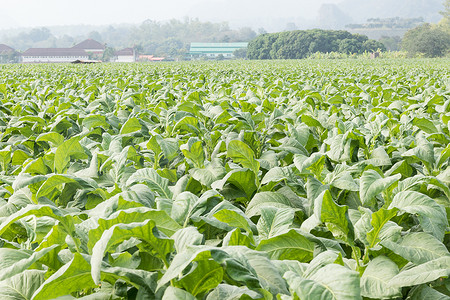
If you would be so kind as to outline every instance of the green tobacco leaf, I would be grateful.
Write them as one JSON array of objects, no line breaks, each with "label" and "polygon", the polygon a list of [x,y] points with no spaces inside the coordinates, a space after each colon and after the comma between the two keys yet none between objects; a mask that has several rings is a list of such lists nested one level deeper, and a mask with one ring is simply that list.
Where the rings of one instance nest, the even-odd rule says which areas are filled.
[{"label": "green tobacco leaf", "polygon": [[48,133],[43,133],[39,135],[36,139],[36,142],[42,142],[40,141],[50,142],[52,146],[58,147],[60,145],[64,142],[64,137],[60,134],[56,132],[46,132]]},{"label": "green tobacco leaf", "polygon": [[226,209],[223,209],[213,215],[214,217],[220,221],[225,223],[232,227],[244,229],[247,233],[252,234],[252,232],[251,225],[255,226],[254,225],[249,219],[238,213],[238,212]]},{"label": "green tobacco leaf", "polygon": [[2,270],[0,274],[0,281],[7,279],[11,277],[24,271],[52,250],[58,246],[54,245],[40,251],[30,254],[24,251],[6,248],[0,248],[0,269]]},{"label": "green tobacco leaf", "polygon": [[375,205],[374,199],[376,195],[377,195],[384,191],[400,179],[402,175],[398,174],[384,178],[382,178],[380,174],[374,170],[370,169],[370,170],[365,171],[362,175],[360,179],[360,193],[361,201],[365,207],[374,207]]},{"label": "green tobacco leaf", "polygon": [[169,180],[160,176],[157,171],[151,168],[146,168],[144,169],[140,169],[138,170],[130,176],[126,183],[127,186],[130,186],[136,183],[143,182],[149,186],[151,190],[159,194],[159,195],[168,199],[172,199],[172,192],[168,189]]},{"label": "green tobacco leaf", "polygon": [[320,196],[316,199],[315,210],[316,216],[317,214],[322,223],[323,222],[335,237],[345,242],[352,244],[353,242],[353,228],[351,223],[348,218],[348,206],[341,206],[336,204],[332,198],[331,194],[328,189]]},{"label": "green tobacco leaf", "polygon": [[161,260],[166,261],[167,254],[171,252],[173,247],[173,240],[160,235],[158,231],[155,227],[155,222],[151,220],[146,221],[141,223],[119,224],[115,225],[104,231],[102,235],[93,248],[92,252],[91,263],[92,267],[91,272],[95,283],[99,285],[100,279],[100,274],[103,257],[105,253],[115,249],[116,246],[127,239],[134,238],[138,239],[147,243]]},{"label": "green tobacco leaf", "polygon": [[280,235],[274,237],[266,240],[262,240],[256,249],[258,251],[263,251],[267,253],[271,259],[282,260],[297,260],[301,262],[309,262],[313,257],[314,250],[315,244],[306,238],[296,231],[292,229],[287,233]]},{"label": "green tobacco leaf", "polygon": [[252,170],[257,176],[259,171],[260,163],[256,160],[255,155],[252,149],[248,145],[243,142],[239,140],[233,140],[228,144],[227,151],[227,156],[231,158],[235,163],[240,163],[243,167]]},{"label": "green tobacco leaf", "polygon": [[235,228],[235,229],[227,233],[227,235],[223,238],[222,242],[223,246],[245,246],[250,249],[254,249],[254,243],[253,238],[251,238],[247,235],[243,234],[239,228]]},{"label": "green tobacco leaf", "polygon": [[412,123],[428,134],[437,133],[438,131],[436,127],[433,122],[425,118],[416,118],[418,117],[414,118]]},{"label": "green tobacco leaf", "polygon": [[178,282],[184,289],[190,293],[195,296],[200,295],[218,286],[222,282],[224,273],[221,265],[216,262],[212,260],[199,260],[194,263],[195,268],[187,274],[181,278]]},{"label": "green tobacco leaf", "polygon": [[91,266],[79,253],[75,253],[74,258],[47,279],[33,295],[32,300],[41,300],[53,299],[61,296],[68,295],[72,293],[89,288],[97,287],[91,277]]},{"label": "green tobacco leaf", "polygon": [[104,231],[109,229],[115,225],[120,224],[126,224],[142,222],[148,220],[152,220],[155,224],[158,230],[170,237],[178,230],[182,227],[166,214],[166,212],[142,207],[134,208],[121,210],[111,215],[106,219],[98,219],[98,227],[89,231],[89,239],[87,244],[89,251],[93,248],[95,244],[101,237]]},{"label": "green tobacco leaf", "polygon": [[340,265],[334,264],[330,264],[325,266],[307,278],[303,278],[290,271],[285,273],[284,277],[288,283],[291,291],[296,294],[299,299],[306,300],[328,299],[339,300],[361,300],[359,274]]},{"label": "green tobacco leaf", "polygon": [[379,236],[381,231],[382,230],[384,225],[397,214],[398,209],[395,208],[390,210],[387,210],[383,208],[378,211],[372,214],[372,218],[371,222],[370,222],[373,228],[373,229],[368,232],[367,235],[367,240],[369,243],[369,248],[373,248],[380,240]]},{"label": "green tobacco leaf", "polygon": [[431,234],[441,241],[443,240],[448,223],[446,213],[443,207],[438,204],[431,198],[421,193],[413,191],[404,191],[395,195],[394,199],[388,209],[397,208],[402,211],[412,214],[417,214],[420,224],[424,231]]},{"label": "green tobacco leaf", "polygon": [[441,277],[446,278],[450,275],[450,256],[444,256],[409,269],[402,271],[397,275],[390,280],[390,287],[401,287],[412,286],[431,282]]},{"label": "green tobacco leaf", "polygon": [[5,300],[31,300],[33,294],[42,284],[44,280],[45,271],[35,270],[26,270],[21,273],[14,276],[6,280],[0,282],[0,299]]},{"label": "green tobacco leaf", "polygon": [[244,294],[252,299],[258,299],[262,296],[256,292],[251,290],[246,287],[239,287],[227,284],[219,284],[212,292],[208,294],[207,300],[214,300],[218,299],[223,300],[230,300],[243,299]]},{"label": "green tobacco leaf", "polygon": [[179,230],[170,237],[174,240],[174,243],[175,249],[177,253],[180,253],[186,250],[188,247],[196,245],[201,245],[203,241],[204,238],[202,234],[198,231],[197,227],[186,227],[188,228],[183,228]]},{"label": "green tobacco leaf", "polygon": [[393,298],[401,297],[402,295],[400,288],[391,287],[389,284],[391,279],[399,273],[398,266],[392,261],[388,258],[383,256],[379,256],[374,259],[370,261],[363,274],[361,278],[361,295],[365,297],[372,298],[388,299]]},{"label": "green tobacco leaf", "polygon": [[43,217],[49,217],[58,220],[63,226],[65,230],[70,235],[75,229],[74,221],[72,216],[68,215],[63,211],[56,207],[44,205],[29,205],[13,214],[4,220],[0,226],[0,235],[4,233],[8,228],[12,224],[17,221],[28,216]]},{"label": "green tobacco leaf", "polygon": [[410,233],[404,236],[401,241],[395,242],[388,240],[382,242],[381,244],[385,247],[409,261],[417,265],[445,256],[449,256],[450,254],[445,245],[436,238],[428,233],[420,232]]},{"label": "green tobacco leaf", "polygon": [[163,296],[162,299],[163,300],[195,300],[196,298],[191,294],[186,291],[182,290],[182,289],[171,286],[169,286],[165,291]]},{"label": "green tobacco leaf", "polygon": [[220,161],[214,159],[211,163],[207,164],[205,168],[197,168],[189,169],[189,173],[194,179],[198,181],[203,185],[208,186],[206,187],[211,187],[212,183],[223,178],[226,174],[227,173],[225,168],[221,165]]},{"label": "green tobacco leaf", "polygon": [[90,130],[96,127],[101,127],[106,130],[107,129],[111,126],[106,122],[106,117],[102,115],[89,115],[89,116],[83,119],[82,124],[85,127]]},{"label": "green tobacco leaf", "polygon": [[198,168],[202,168],[203,167],[205,158],[204,151],[202,144],[202,141],[198,141],[190,145],[190,149],[182,149],[182,151],[185,157],[189,159],[194,163],[194,167]]},{"label": "green tobacco leaf", "polygon": [[71,158],[86,158],[87,156],[79,142],[80,137],[74,137],[68,140],[67,140],[59,146],[56,150],[54,160],[54,168],[57,173],[62,173],[70,161]]},{"label": "green tobacco leaf", "polygon": [[211,185],[212,188],[218,190],[223,190],[227,183],[231,184],[237,188],[244,193],[249,199],[257,189],[256,178],[255,173],[248,169],[236,169],[231,171],[222,179],[214,182]]},{"label": "green tobacco leaf", "polygon": [[408,299],[413,300],[448,300],[450,296],[441,293],[425,284],[421,285],[413,288],[409,294],[408,295]]},{"label": "green tobacco leaf", "polygon": [[121,134],[126,134],[133,133],[137,131],[141,130],[142,126],[137,118],[133,117],[131,118],[130,118],[125,122],[121,128],[120,133]]},{"label": "green tobacco leaf", "polygon": [[40,187],[36,195],[36,198],[45,197],[49,196],[54,189],[61,189],[63,184],[73,183],[77,184],[81,188],[86,189],[95,189],[98,185],[92,180],[83,179],[75,177],[68,175],[61,175],[57,174],[55,175],[51,175]]},{"label": "green tobacco leaf", "polygon": [[263,207],[287,208],[294,209],[301,208],[301,203],[294,203],[290,201],[287,197],[280,193],[276,192],[262,192],[254,195],[254,196],[248,205],[246,211],[246,215],[250,218],[256,215],[260,215]]},{"label": "green tobacco leaf", "polygon": [[257,224],[259,236],[265,239],[271,238],[280,234],[286,233],[294,221],[295,211],[294,209],[288,208],[264,207],[260,209],[261,216]]}]

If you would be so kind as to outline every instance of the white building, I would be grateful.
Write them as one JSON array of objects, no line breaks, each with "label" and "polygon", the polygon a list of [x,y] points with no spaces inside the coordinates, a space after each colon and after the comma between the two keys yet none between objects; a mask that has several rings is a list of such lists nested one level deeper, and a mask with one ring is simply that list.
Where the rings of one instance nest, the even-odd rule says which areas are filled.
[{"label": "white building", "polygon": [[68,48],[31,48],[22,53],[22,62],[25,63],[69,63],[78,60],[89,60],[89,55],[86,51],[82,49]]},{"label": "white building", "polygon": [[136,54],[133,48],[126,48],[116,52],[115,55],[114,62],[136,62]]}]

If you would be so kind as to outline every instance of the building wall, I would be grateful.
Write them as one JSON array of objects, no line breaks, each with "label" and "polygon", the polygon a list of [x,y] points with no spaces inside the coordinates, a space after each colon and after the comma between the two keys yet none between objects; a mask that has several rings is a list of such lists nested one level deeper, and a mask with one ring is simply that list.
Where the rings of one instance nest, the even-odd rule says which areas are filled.
[{"label": "building wall", "polygon": [[135,56],[128,56],[122,55],[124,56],[119,55],[115,61],[116,62],[134,62],[136,61]]},{"label": "building wall", "polygon": [[25,63],[68,63],[72,62],[76,60],[87,60],[90,58],[87,56],[22,56],[22,62]]}]

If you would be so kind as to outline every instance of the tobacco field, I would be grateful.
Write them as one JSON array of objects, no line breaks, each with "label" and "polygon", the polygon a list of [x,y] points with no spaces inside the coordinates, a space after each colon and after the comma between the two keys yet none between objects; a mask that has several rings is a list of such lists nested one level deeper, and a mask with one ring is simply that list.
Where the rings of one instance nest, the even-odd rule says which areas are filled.
[{"label": "tobacco field", "polygon": [[51,299],[220,299],[339,300],[368,299],[450,299],[449,215],[450,211],[450,60],[308,60],[302,61],[183,63],[113,65],[2,65],[0,71],[0,299],[42,300]]}]

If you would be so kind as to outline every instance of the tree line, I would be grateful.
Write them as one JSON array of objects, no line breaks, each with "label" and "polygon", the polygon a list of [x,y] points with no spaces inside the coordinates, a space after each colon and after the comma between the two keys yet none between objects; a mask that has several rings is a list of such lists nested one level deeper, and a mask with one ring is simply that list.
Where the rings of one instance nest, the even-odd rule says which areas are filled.
[{"label": "tree line", "polygon": [[249,59],[303,59],[315,53],[323,53],[338,52],[348,54],[360,54],[366,52],[371,52],[379,50],[383,51],[387,50],[382,43],[370,39],[366,36],[357,34],[352,34],[346,31],[325,30],[315,29],[313,30],[300,30],[285,32],[265,34],[261,35],[250,41],[247,51],[247,55]]}]

